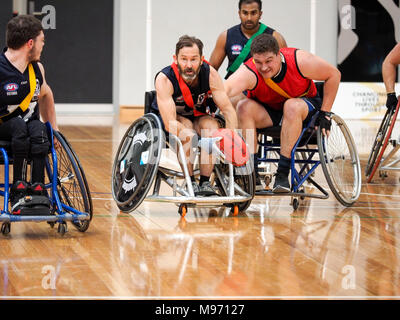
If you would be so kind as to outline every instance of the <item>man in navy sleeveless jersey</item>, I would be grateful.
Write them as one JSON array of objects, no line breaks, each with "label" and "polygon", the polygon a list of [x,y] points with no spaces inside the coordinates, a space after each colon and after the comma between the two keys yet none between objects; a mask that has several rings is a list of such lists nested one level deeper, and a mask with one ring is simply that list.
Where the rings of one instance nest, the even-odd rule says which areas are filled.
[{"label": "man in navy sleeveless jersey", "polygon": [[[44,68],[39,61],[44,44],[44,35],[41,22],[32,16],[22,15],[13,18],[8,22],[6,30],[6,39],[7,47],[0,56],[0,140],[10,140],[13,157],[13,181],[10,194],[11,210],[12,214],[23,214],[20,209],[21,200],[27,195],[34,195],[47,196],[44,187],[44,174],[45,160],[50,146],[45,125],[40,120],[40,115],[44,121],[49,121],[55,130],[57,130],[56,118],[53,95],[52,91],[46,82]],[[24,179],[28,157],[32,160],[32,171],[30,184]]]},{"label": "man in navy sleeveless jersey", "polygon": [[[181,37],[177,43],[172,65],[164,68],[157,74],[155,79],[156,99],[152,102],[151,111],[160,115],[167,132],[172,133],[180,138],[186,151],[190,151],[198,135],[205,138],[210,138],[213,132],[221,126],[214,115],[218,107],[225,118],[227,128],[237,129],[237,117],[234,109],[226,94],[222,80],[218,73],[214,68],[204,61],[203,50],[203,43],[199,39],[185,35]],[[209,178],[213,170],[213,162],[209,155],[202,149],[200,159],[200,186],[194,178],[192,153],[185,152],[187,164],[195,195],[211,196],[216,194],[210,183]]]},{"label": "man in navy sleeveless jersey", "polygon": [[[232,69],[231,67],[242,51],[245,47],[246,43],[261,29],[262,25],[260,21],[262,14],[262,4],[261,0],[239,0],[239,16],[241,23],[221,33],[218,38],[214,49],[210,58],[210,64],[217,70],[218,70],[226,57],[228,57],[228,72],[226,78],[228,78],[241,64]],[[282,47],[287,47],[286,42],[282,35],[272,28],[264,25],[264,27],[261,32],[273,35],[277,40],[281,48]],[[251,57],[250,52],[242,59],[242,62],[246,61]]]},{"label": "man in navy sleeveless jersey", "polygon": [[[339,70],[321,58],[303,50],[292,48],[284,48],[280,49],[277,41],[272,35],[262,34],[255,38],[251,46],[252,57],[235,72],[224,84],[229,97],[235,96],[244,90],[248,90],[247,98],[239,102],[237,108],[239,125],[247,137],[250,150],[256,159],[257,143],[256,129],[281,125],[281,152],[273,190],[275,192],[290,192],[288,177],[290,170],[290,163],[291,151],[300,135],[303,124],[314,113],[316,108],[320,110],[316,125],[321,127],[323,134],[329,134],[331,122],[331,116],[330,112],[337,92],[341,77]],[[322,98],[312,80],[324,81]]]}]

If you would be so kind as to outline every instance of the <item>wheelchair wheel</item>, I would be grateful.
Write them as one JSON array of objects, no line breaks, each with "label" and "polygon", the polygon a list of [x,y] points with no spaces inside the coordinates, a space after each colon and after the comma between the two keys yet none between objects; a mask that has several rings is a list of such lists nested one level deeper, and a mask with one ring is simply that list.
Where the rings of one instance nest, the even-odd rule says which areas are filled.
[{"label": "wheelchair wheel", "polygon": [[[245,192],[251,195],[253,197],[249,200],[244,202],[238,203],[238,210],[241,212],[245,211],[249,206],[255,194],[255,174],[253,169],[252,171],[252,165],[250,160],[246,165],[241,167],[234,167],[234,180],[235,184]],[[228,196],[228,189],[227,187],[229,183],[229,164],[220,164],[216,164],[214,169],[216,178],[215,179],[216,184],[222,196]]]},{"label": "wheelchair wheel", "polygon": [[395,110],[387,110],[383,119],[380,126],[370,153],[365,170],[365,174],[367,178],[367,183],[371,182],[374,175],[379,166],[389,141],[394,126],[396,121],[399,108],[399,103]]},{"label": "wheelchair wheel", "polygon": [[[88,228],[93,215],[93,208],[91,196],[87,181],[79,160],[77,156],[64,136],[60,132],[54,131],[54,135],[60,143],[61,147],[56,150],[58,167],[57,180],[57,190],[61,202],[79,211],[87,213],[90,215],[90,219],[82,221],[72,222],[75,227],[81,232],[85,232]],[[51,156],[48,156],[47,175],[50,182],[51,182],[53,164]]]},{"label": "wheelchair wheel", "polygon": [[115,201],[120,210],[124,212],[130,212],[134,210],[139,206],[146,196],[152,184],[158,169],[162,149],[165,143],[164,134],[160,120],[156,115],[149,113],[133,122],[126,132],[120,144],[114,160],[112,172],[112,194]]},{"label": "wheelchair wheel", "polygon": [[339,202],[345,206],[351,206],[359,197],[361,189],[361,171],[359,158],[353,138],[345,122],[338,115],[332,114],[332,124],[329,137],[323,136],[320,127],[317,132],[317,141],[322,168],[329,187]]}]

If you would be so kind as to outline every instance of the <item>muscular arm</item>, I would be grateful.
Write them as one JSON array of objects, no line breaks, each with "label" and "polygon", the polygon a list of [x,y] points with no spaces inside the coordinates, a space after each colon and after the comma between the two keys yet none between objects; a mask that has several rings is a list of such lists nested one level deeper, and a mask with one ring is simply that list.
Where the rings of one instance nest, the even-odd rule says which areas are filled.
[{"label": "muscular arm", "polygon": [[173,86],[169,79],[161,72],[157,77],[155,83],[155,87],[157,95],[157,102],[158,106],[165,128],[168,132],[177,136],[181,138],[181,133],[185,130],[185,126],[178,121],[177,122],[176,106],[172,97],[173,93]]},{"label": "muscular arm", "polygon": [[229,98],[235,97],[241,93],[246,90],[253,90],[257,83],[257,79],[254,73],[248,69],[245,65],[242,64],[237,71],[236,71],[226,80],[224,84],[225,90]]},{"label": "muscular arm", "polygon": [[278,42],[280,48],[286,48],[287,46],[287,44],[284,38],[279,32],[275,31],[274,31],[272,35],[273,35]]},{"label": "muscular arm", "polygon": [[321,109],[323,111],[330,111],[334,102],[337,92],[341,78],[341,74],[338,69],[321,58],[310,53],[302,50],[298,50],[296,54],[297,54],[297,60],[300,71],[304,77],[314,80],[320,81],[324,81],[324,94]]},{"label": "muscular arm", "polygon": [[212,67],[210,67],[210,76],[209,80],[210,84],[210,88],[212,92],[213,98],[214,101],[221,111],[226,121],[226,127],[232,129],[236,129],[238,126],[238,122],[236,112],[231,103],[225,91],[223,83],[221,78],[216,70]]},{"label": "muscular arm", "polygon": [[382,65],[382,75],[386,90],[387,93],[390,93],[395,92],[396,72],[396,68],[400,63],[400,44],[397,44],[386,57]]},{"label": "muscular arm", "polygon": [[45,77],[45,73],[43,65],[41,63],[37,63],[41,71],[43,79],[43,85],[42,83],[39,99],[39,110],[42,120],[45,122],[49,121],[53,129],[54,130],[59,131],[56,120],[56,115],[54,99],[53,93],[50,87],[47,83]]},{"label": "muscular arm", "polygon": [[227,31],[224,31],[224,32],[220,34],[218,38],[214,49],[212,53],[209,61],[211,66],[218,70],[223,62],[226,56],[225,48],[227,35]]}]

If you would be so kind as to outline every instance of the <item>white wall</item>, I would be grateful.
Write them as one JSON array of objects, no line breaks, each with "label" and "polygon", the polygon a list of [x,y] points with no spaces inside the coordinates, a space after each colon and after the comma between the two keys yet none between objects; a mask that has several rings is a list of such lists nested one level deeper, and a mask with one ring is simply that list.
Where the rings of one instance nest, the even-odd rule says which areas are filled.
[{"label": "white wall", "polygon": [[[172,56],[175,50],[175,45],[181,35],[186,34],[195,36],[201,39],[205,45],[204,52],[205,58],[209,58],[219,34],[228,28],[240,22],[238,15],[238,0],[205,0],[201,1],[189,0],[152,0],[152,80],[158,71],[172,62]],[[119,105],[143,105],[144,93],[146,89],[146,0],[115,0],[119,3],[118,21],[116,18],[120,30],[119,45],[115,52],[118,56],[119,63],[116,82],[119,87],[117,91]],[[263,22],[280,32],[285,38],[289,46],[310,50],[311,0],[263,0]],[[316,54],[336,66],[337,38],[337,0],[314,0],[316,4]],[[221,76],[225,76],[226,60],[220,69]]]}]

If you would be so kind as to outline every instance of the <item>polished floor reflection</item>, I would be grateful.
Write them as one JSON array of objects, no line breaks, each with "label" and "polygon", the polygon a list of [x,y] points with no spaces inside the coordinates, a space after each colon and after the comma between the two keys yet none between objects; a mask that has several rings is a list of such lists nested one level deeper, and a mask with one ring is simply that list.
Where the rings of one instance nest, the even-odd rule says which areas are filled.
[{"label": "polished floor reflection", "polygon": [[[289,197],[256,197],[247,211],[235,217],[223,209],[189,209],[186,219],[181,219],[176,205],[145,202],[131,214],[121,213],[113,202],[110,191],[111,168],[114,153],[127,126],[116,124],[112,126],[61,126],[62,131],[69,140],[81,161],[89,182],[94,204],[94,218],[87,232],[81,234],[71,224],[67,233],[62,237],[45,223],[12,223],[10,236],[0,236],[0,295],[5,298],[22,297],[59,297],[127,298],[168,297],[215,298],[223,297],[246,298],[313,298],[317,297],[400,298],[400,196],[398,172],[392,172],[384,181],[377,176],[371,184],[363,184],[360,199],[352,208],[344,208],[332,195],[327,200],[309,199],[302,201],[298,210],[293,211]],[[366,123],[349,122],[359,150],[363,168],[379,123]],[[328,189],[320,171],[316,178]],[[394,131],[393,138],[397,138],[398,131]]]}]

